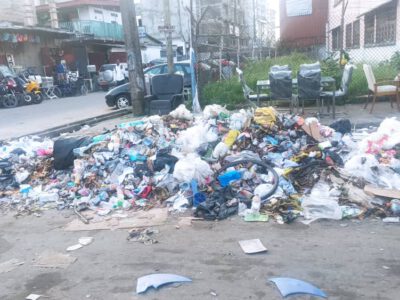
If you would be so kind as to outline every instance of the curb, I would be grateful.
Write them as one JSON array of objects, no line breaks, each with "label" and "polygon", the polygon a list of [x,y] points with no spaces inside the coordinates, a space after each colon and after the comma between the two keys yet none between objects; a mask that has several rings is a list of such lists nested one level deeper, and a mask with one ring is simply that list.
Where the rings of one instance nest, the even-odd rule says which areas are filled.
[{"label": "curb", "polygon": [[11,138],[12,139],[18,139],[22,137],[36,135],[36,136],[53,138],[58,136],[63,133],[74,131],[79,129],[85,125],[92,125],[108,120],[126,115],[133,113],[131,109],[118,110],[118,111],[94,117],[89,118],[82,120],[58,126],[48,129],[42,131],[34,132],[29,134],[25,134],[20,136]]}]

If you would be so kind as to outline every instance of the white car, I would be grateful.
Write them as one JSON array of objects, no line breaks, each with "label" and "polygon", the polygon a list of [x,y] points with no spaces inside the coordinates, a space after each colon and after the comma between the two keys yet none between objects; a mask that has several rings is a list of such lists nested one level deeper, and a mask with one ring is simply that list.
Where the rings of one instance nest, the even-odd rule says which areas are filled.
[{"label": "white car", "polygon": [[[105,91],[109,90],[109,88],[115,86],[116,84],[116,80],[114,79],[115,73],[115,68],[118,66],[115,64],[105,64],[100,67],[99,71],[98,82],[99,86]],[[129,75],[127,63],[121,63],[119,64],[123,66],[123,70],[126,81],[127,79],[128,81]]]}]

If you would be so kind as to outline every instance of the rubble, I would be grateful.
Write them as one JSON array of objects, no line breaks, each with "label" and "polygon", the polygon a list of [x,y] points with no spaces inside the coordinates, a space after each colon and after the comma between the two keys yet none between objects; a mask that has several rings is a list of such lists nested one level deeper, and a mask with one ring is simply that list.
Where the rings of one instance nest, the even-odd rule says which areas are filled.
[{"label": "rubble", "polygon": [[[279,223],[290,223],[299,217],[304,217],[307,223],[320,218],[362,218],[373,215],[382,218],[399,216],[400,180],[400,121],[386,118],[375,132],[363,131],[352,136],[349,120],[339,120],[330,127],[321,125],[317,119],[277,113],[271,106],[254,110],[230,112],[216,104],[205,108],[203,115],[192,115],[183,105],[166,117],[154,116],[121,124],[113,130],[96,136],[62,137],[55,140],[30,137],[4,142],[0,150],[0,210],[16,211],[18,215],[29,214],[48,209],[73,209],[82,223],[91,223],[97,218],[109,217],[122,212],[150,211],[168,206],[170,213],[184,212],[191,206],[195,207],[194,216],[210,220],[222,219],[238,214],[248,221],[265,221],[272,219]],[[123,222],[115,224],[108,220],[93,224],[93,228],[123,227]],[[76,223],[73,228],[78,228],[90,225]]]}]

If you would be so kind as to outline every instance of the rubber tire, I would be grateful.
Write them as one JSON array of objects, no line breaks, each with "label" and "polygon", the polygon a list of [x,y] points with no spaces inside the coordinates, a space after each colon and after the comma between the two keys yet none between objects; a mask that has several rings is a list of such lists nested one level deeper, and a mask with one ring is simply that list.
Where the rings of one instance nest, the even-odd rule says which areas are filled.
[{"label": "rubber tire", "polygon": [[[130,97],[126,95],[119,95],[116,99],[115,104],[116,102],[116,107],[119,109],[124,109],[130,106],[131,104]],[[127,101],[127,104],[126,105],[122,105],[122,103],[126,103]]]},{"label": "rubber tire", "polygon": [[43,94],[41,93],[36,93],[38,94],[34,94],[33,97],[34,97],[33,99],[33,103],[36,104],[40,104],[43,100]]},{"label": "rubber tire", "polygon": [[266,169],[267,171],[267,175],[270,171],[272,174],[274,179],[274,183],[272,188],[266,195],[261,198],[261,202],[264,203],[270,196],[274,194],[278,187],[279,183],[279,177],[276,171],[270,166],[261,160],[243,159],[244,160],[240,160],[232,162],[221,168],[218,172],[216,176],[216,178],[224,171],[229,168],[240,164],[251,163],[256,164]]},{"label": "rubber tire", "polygon": [[17,98],[13,95],[7,95],[2,98],[2,104],[4,108],[14,108],[18,106],[18,102],[19,102]]},{"label": "rubber tire", "polygon": [[25,94],[21,96],[22,101],[20,102],[26,105],[29,105],[33,103],[33,99],[34,99],[32,94],[30,93],[26,94]]},{"label": "rubber tire", "polygon": [[55,95],[59,98],[62,98],[63,96],[62,92],[61,91],[58,87],[55,87],[53,91],[54,95]]}]

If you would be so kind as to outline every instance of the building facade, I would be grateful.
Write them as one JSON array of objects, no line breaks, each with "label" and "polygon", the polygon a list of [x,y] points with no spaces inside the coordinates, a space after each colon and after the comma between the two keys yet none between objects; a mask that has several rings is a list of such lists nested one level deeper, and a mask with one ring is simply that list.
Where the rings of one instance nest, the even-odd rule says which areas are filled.
[{"label": "building facade", "polygon": [[328,20],[328,11],[329,1],[325,0],[280,0],[280,40],[281,46],[289,48],[297,49],[313,47],[325,47],[326,41],[326,24]]},{"label": "building facade", "polygon": [[[351,59],[355,62],[368,62],[372,63],[390,59],[395,52],[400,50],[400,22],[398,21],[400,10],[399,2],[396,0],[377,0],[373,1],[351,0],[329,0],[329,20],[327,28],[327,47],[330,52],[337,51],[343,48],[349,53]],[[344,28],[341,28],[342,5],[345,5],[346,9],[344,15]]]}]

